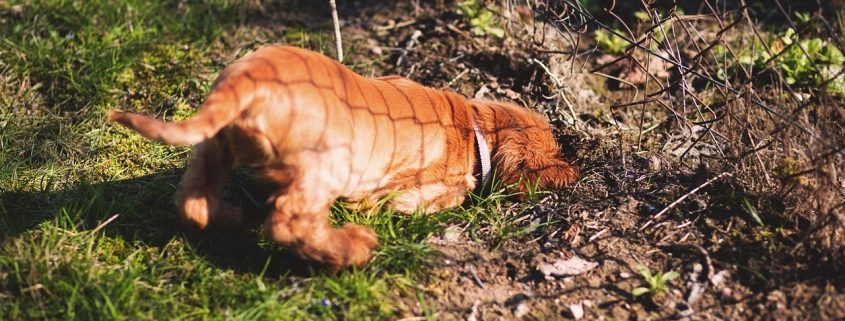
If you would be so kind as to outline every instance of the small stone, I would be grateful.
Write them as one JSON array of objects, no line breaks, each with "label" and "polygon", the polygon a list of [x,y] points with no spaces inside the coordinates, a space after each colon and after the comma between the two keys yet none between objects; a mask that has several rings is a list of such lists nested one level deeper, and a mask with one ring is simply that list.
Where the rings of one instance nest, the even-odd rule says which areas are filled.
[{"label": "small stone", "polygon": [[562,258],[555,260],[555,262],[551,264],[543,262],[539,262],[536,267],[544,276],[559,276],[563,277],[568,276],[579,275],[587,272],[598,266],[598,263],[586,260],[577,255],[573,255],[568,258]]},{"label": "small stone", "polygon": [[483,98],[487,94],[491,92],[490,88],[486,85],[484,85],[474,94],[474,98],[479,99]]},{"label": "small stone", "polygon": [[569,305],[568,307],[571,315],[573,319],[577,320],[581,319],[584,315],[584,311],[582,303],[578,303]]},{"label": "small stone", "polygon": [[772,301],[782,301],[785,297],[785,296],[782,291],[776,290],[772,291],[767,295],[767,300]]},{"label": "small stone", "polygon": [[697,263],[693,264],[693,272],[697,273],[701,273],[699,272],[703,271],[703,265],[700,264],[700,263]]},{"label": "small stone", "polygon": [[509,88],[504,90],[505,96],[509,98],[510,99],[515,100],[519,98],[520,96],[519,94],[511,89],[510,90]]},{"label": "small stone", "polygon": [[459,227],[455,226],[448,226],[444,232],[443,236],[443,240],[449,242],[457,242],[460,238],[461,230]]},{"label": "small stone", "polygon": [[524,302],[520,302],[516,307],[513,312],[515,317],[517,318],[521,318],[529,314],[530,313],[530,309],[526,303]]},{"label": "small stone", "polygon": [[733,295],[733,292],[731,288],[725,287],[720,290],[720,298],[723,300],[731,300]]},{"label": "small stone", "polygon": [[701,283],[695,282],[691,282],[693,283],[689,284],[690,288],[686,301],[691,304],[696,302],[701,299],[701,298],[705,291],[705,287],[700,284]]},{"label": "small stone", "polygon": [[767,300],[774,303],[777,310],[785,309],[786,305],[785,306],[786,300],[786,296],[782,291],[778,290],[774,290],[767,295]]},{"label": "small stone", "polygon": [[730,274],[728,270],[722,270],[714,275],[711,279],[711,284],[712,282],[713,286],[718,287],[722,286],[728,278],[729,278]]},{"label": "small stone", "polygon": [[620,272],[619,275],[619,277],[623,279],[627,279],[631,277],[631,274],[627,272]]}]

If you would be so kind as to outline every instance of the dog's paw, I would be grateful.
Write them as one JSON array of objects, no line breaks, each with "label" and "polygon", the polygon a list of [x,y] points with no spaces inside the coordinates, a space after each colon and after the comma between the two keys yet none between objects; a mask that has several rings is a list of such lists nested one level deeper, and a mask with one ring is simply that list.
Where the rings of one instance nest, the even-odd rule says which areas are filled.
[{"label": "dog's paw", "polygon": [[203,197],[187,197],[181,200],[182,221],[189,228],[195,230],[217,229],[228,230],[238,229],[243,226],[244,216],[241,209],[221,201],[212,203],[210,199]]},{"label": "dog's paw", "polygon": [[183,224],[189,228],[197,231],[205,229],[209,223],[209,205],[206,198],[192,197],[194,198],[186,198],[181,201],[181,211]]},{"label": "dog's paw", "polygon": [[333,264],[332,268],[335,270],[346,267],[353,266],[362,267],[371,259],[373,250],[378,246],[378,239],[373,230],[369,227],[353,224],[345,224],[338,232],[342,233],[343,242],[337,243],[339,256],[335,262],[340,264]]}]

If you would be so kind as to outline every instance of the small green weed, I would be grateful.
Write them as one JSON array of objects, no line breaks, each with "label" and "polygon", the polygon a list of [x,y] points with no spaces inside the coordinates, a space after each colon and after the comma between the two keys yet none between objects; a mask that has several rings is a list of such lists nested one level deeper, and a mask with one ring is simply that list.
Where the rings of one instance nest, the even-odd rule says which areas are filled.
[{"label": "small green weed", "polygon": [[742,197],[742,202],[743,208],[753,219],[760,227],[764,227],[765,229],[765,225],[757,210],[756,209],[746,197]]},{"label": "small green weed", "polygon": [[286,32],[285,37],[286,42],[292,45],[304,48],[308,48],[323,53],[327,53],[334,44],[332,41],[332,36],[326,34],[321,32],[316,32],[301,28]]},{"label": "small green weed", "polygon": [[[785,82],[790,85],[796,85],[801,88],[808,88],[821,85],[826,81],[832,78],[840,71],[845,60],[845,56],[832,42],[817,37],[798,40],[800,38],[791,27],[782,33],[769,37],[765,43],[755,38],[750,46],[745,46],[739,50],[737,58],[742,65],[747,68],[764,69],[768,63],[782,72]],[[828,92],[838,95],[845,95],[845,77],[840,76],[827,83]],[[736,75],[738,71],[738,66],[730,66],[727,70],[719,69],[717,76],[722,79]],[[724,47],[718,46],[714,51],[717,57],[726,57],[727,51]]]},{"label": "small green weed", "polygon": [[[614,55],[622,54],[632,43],[618,35],[626,33],[616,28],[611,30],[599,29],[594,32],[594,39],[599,47],[606,53]],[[644,37],[652,37],[649,41],[642,43],[642,46],[647,46],[653,50],[657,50],[659,46],[664,40],[667,33],[672,20],[658,17],[662,23],[649,33],[640,35],[637,39],[638,43]],[[634,17],[639,21],[640,25],[645,25],[650,28],[649,24],[653,23],[654,18],[646,11],[639,10],[634,13]],[[660,11],[657,14],[665,17],[668,13]],[[683,11],[679,9],[674,14],[683,15]]]},{"label": "small green weed", "polygon": [[493,11],[482,5],[481,0],[464,0],[466,1],[457,2],[456,6],[463,15],[468,18],[472,33],[477,36],[483,36],[490,34],[500,38],[504,37],[505,33],[504,29],[498,26],[496,15]]},{"label": "small green weed", "polygon": [[802,12],[794,12],[794,15],[798,23],[802,25],[807,24],[811,22],[812,16],[810,13]]},{"label": "small green weed", "polygon": [[[620,54],[624,52],[630,44],[630,42],[615,34],[603,29],[599,29],[594,32],[595,40],[596,42],[603,51],[610,54]],[[621,33],[619,30],[615,30],[616,32]]]},{"label": "small green weed", "polygon": [[645,294],[650,293],[653,295],[658,295],[666,291],[668,283],[680,276],[677,272],[671,271],[664,273],[662,271],[653,274],[647,267],[641,265],[636,268],[647,284],[647,287],[637,287],[633,289],[631,293],[635,298]]},{"label": "small green weed", "polygon": [[[785,79],[788,84],[795,84],[800,82],[807,85],[819,85],[825,80],[831,77],[841,68],[845,58],[840,50],[830,42],[817,38],[804,39],[794,44],[795,32],[790,28],[776,40],[772,44],[778,54],[782,54],[774,60],[785,73]],[[828,88],[839,94],[845,94],[845,79],[840,78],[838,82],[834,81]],[[785,51],[779,50],[778,41],[785,47]],[[768,59],[767,55],[763,54],[763,59]]]}]

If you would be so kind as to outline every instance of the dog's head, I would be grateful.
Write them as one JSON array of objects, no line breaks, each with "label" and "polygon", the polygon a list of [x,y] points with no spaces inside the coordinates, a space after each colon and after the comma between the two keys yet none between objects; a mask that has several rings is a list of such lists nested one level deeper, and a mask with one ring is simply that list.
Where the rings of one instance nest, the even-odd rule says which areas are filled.
[{"label": "dog's head", "polygon": [[495,140],[492,150],[492,158],[498,180],[505,185],[515,185],[519,191],[524,192],[534,185],[542,190],[556,190],[573,183],[578,175],[578,170],[563,158],[548,121],[542,116],[530,110],[506,103],[491,101],[475,101],[488,107],[489,114],[479,118],[490,123],[482,125]]}]

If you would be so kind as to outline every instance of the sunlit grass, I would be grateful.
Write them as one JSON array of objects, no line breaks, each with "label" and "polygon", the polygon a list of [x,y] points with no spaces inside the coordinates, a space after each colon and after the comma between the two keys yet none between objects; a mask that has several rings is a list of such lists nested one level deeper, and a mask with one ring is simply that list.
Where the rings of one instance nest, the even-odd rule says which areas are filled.
[{"label": "sunlit grass", "polygon": [[[0,13],[8,22],[0,31],[0,285],[0,320],[56,319],[127,320],[214,319],[256,320],[345,319],[392,319],[412,301],[429,313],[419,289],[438,253],[426,242],[451,225],[466,226],[465,233],[496,246],[505,240],[524,234],[503,193],[476,200],[474,204],[436,214],[396,215],[382,204],[371,214],[334,207],[336,223],[353,222],[373,227],[381,240],[372,262],[364,268],[332,273],[314,268],[296,269],[280,247],[264,241],[258,226],[240,235],[192,235],[180,228],[173,203],[173,193],[189,153],[188,148],[167,146],[151,142],[130,131],[105,123],[104,112],[112,108],[139,110],[169,119],[190,118],[222,65],[211,58],[221,50],[238,51],[221,41],[228,34],[237,34],[239,12],[246,7],[239,1],[216,0],[197,2],[103,1],[0,1]],[[300,28],[279,40],[318,50],[332,46],[323,33]],[[263,206],[246,193],[245,182],[235,181],[227,189],[227,197],[260,216]]]}]

